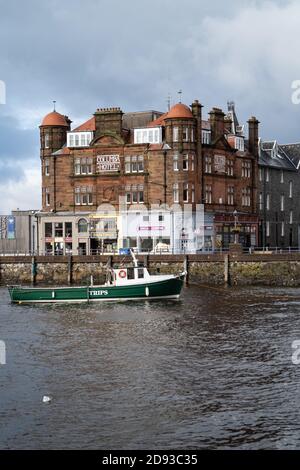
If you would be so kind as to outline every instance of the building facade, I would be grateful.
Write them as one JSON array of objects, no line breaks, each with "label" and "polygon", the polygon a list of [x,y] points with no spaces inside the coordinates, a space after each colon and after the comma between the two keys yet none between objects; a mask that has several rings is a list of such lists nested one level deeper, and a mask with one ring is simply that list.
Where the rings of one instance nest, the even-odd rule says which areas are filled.
[{"label": "building facade", "polygon": [[[226,116],[219,107],[211,109],[208,120],[202,120],[202,106],[196,99],[190,107],[179,102],[166,113],[154,111],[124,114],[120,108],[97,109],[93,116],[83,124],[71,130],[71,122],[69,118],[53,111],[44,118],[40,127],[42,182],[42,210],[39,216],[39,251],[47,253],[96,253],[130,246],[139,250],[152,251],[160,244],[174,251],[188,250],[193,251],[226,247],[232,242],[237,231],[242,245],[249,246],[257,244],[258,230],[257,200],[258,156],[258,121],[252,117],[248,122],[248,140],[245,139],[243,127],[238,124],[232,103]],[[151,209],[150,215],[142,212]]]},{"label": "building facade", "polygon": [[299,173],[300,159],[300,144],[294,144],[280,145],[275,141],[259,141],[259,179],[258,204],[260,219],[259,245],[262,247],[273,248],[285,248],[298,249],[300,241],[300,208],[299,204],[300,196],[300,177]]},{"label": "building facade", "polygon": [[38,250],[38,219],[37,215],[38,211],[30,210],[32,211],[23,211],[17,210],[8,215],[4,215],[0,216],[0,255],[13,255],[30,254],[28,253],[35,254]]}]

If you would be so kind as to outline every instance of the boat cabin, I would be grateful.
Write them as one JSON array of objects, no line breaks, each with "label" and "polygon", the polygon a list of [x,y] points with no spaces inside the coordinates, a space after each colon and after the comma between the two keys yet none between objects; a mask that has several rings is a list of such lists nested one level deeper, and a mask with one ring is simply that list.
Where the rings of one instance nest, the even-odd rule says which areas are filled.
[{"label": "boat cabin", "polygon": [[110,274],[110,279],[108,280],[108,284],[111,285],[119,286],[142,283],[150,282],[150,275],[147,269],[143,266],[132,266],[130,267],[125,267],[115,268],[111,269]]}]

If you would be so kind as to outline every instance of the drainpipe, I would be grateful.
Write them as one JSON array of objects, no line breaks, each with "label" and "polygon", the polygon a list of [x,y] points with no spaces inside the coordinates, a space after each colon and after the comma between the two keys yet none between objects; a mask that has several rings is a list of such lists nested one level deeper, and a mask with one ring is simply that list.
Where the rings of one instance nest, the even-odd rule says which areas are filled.
[{"label": "drainpipe", "polygon": [[163,154],[164,156],[164,203],[166,207],[167,201],[167,173],[166,162],[167,152],[165,149]]}]

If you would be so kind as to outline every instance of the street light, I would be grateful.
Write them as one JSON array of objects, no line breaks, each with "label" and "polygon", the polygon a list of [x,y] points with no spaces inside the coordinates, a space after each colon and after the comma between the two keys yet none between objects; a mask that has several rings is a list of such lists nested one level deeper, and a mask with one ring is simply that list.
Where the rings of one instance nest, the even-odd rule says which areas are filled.
[{"label": "street light", "polygon": [[234,216],[234,244],[238,244],[238,237],[237,220],[237,214],[238,216],[237,210],[234,210],[233,214]]}]

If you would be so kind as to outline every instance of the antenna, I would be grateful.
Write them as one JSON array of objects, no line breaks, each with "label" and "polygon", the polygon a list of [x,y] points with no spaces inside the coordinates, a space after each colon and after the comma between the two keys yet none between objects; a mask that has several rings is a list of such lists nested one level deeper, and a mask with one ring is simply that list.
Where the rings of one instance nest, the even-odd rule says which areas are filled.
[{"label": "antenna", "polygon": [[55,113],[56,109],[56,102],[57,101],[53,100],[54,110],[53,110]]},{"label": "antenna", "polygon": [[181,103],[181,99],[182,91],[181,88],[178,92],[179,98],[179,103]]},{"label": "antenna", "polygon": [[167,100],[167,107],[168,111],[170,111],[171,103],[171,95],[169,92],[168,94],[166,102]]}]

